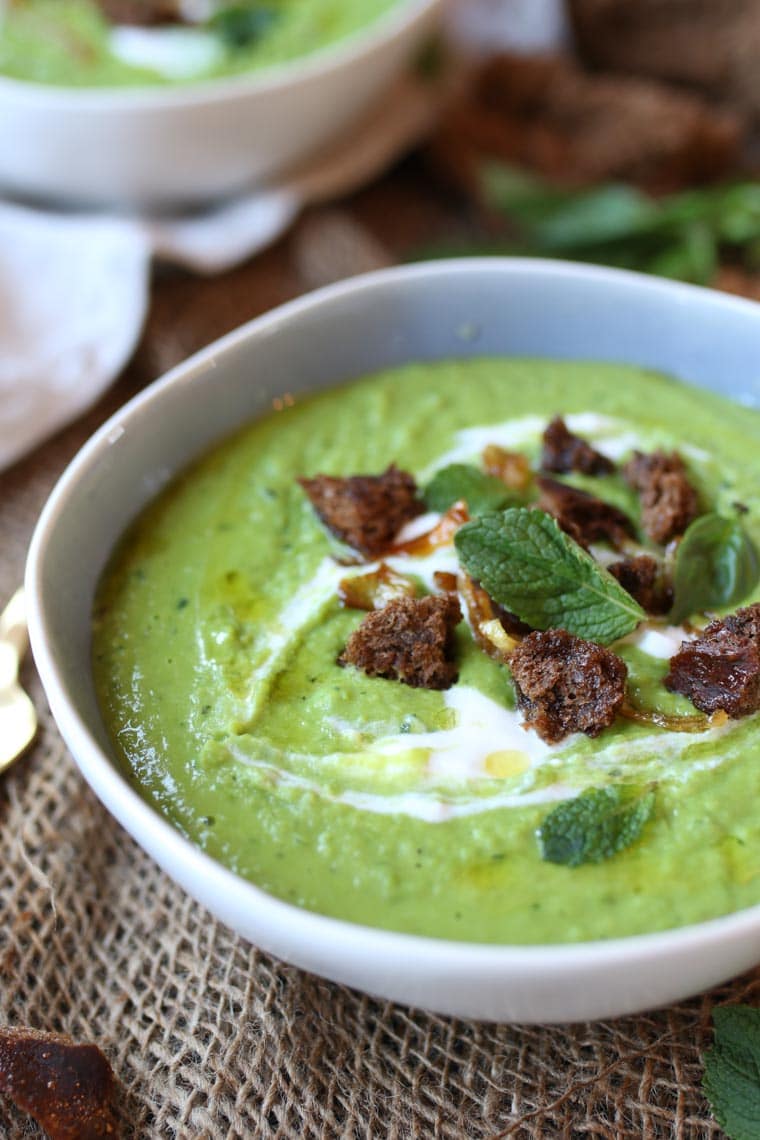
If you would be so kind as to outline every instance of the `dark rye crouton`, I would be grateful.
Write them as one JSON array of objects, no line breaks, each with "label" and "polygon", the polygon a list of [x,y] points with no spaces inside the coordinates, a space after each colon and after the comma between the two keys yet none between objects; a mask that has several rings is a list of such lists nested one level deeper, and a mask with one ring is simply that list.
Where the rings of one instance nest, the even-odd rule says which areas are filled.
[{"label": "dark rye crouton", "polygon": [[121,1134],[113,1105],[116,1092],[116,1082],[108,1061],[96,1045],[77,1043],[67,1036],[23,1028],[0,1028],[0,1091],[20,1109],[33,1117],[52,1140],[115,1140]]},{"label": "dark rye crouton", "polygon": [[457,679],[457,670],[454,658],[454,629],[462,618],[459,602],[454,594],[428,596],[418,599],[404,597],[393,600],[382,609],[370,613],[352,635],[337,662],[343,666],[352,664],[372,676],[398,680],[413,687],[441,690],[449,688]]},{"label": "dark rye crouton", "polygon": [[543,470],[564,473],[573,471],[591,475],[610,474],[616,469],[614,463],[595,449],[585,440],[569,431],[563,417],[557,416],[552,419],[543,433],[540,466]]},{"label": "dark rye crouton", "polygon": [[[562,185],[585,186],[607,181],[629,181],[658,192],[692,186],[697,182],[714,179],[735,168],[745,130],[741,116],[711,105],[708,100],[669,86],[632,76],[585,71],[568,52],[549,56],[510,53],[491,55],[447,110],[431,143],[432,158],[448,177],[471,194],[481,193],[483,164],[490,160],[530,169]],[[658,39],[658,23],[650,18],[650,44]],[[724,5],[711,0],[718,20],[725,17]],[[710,58],[712,43],[707,37],[703,42],[705,58]],[[642,5],[645,0],[628,0],[632,9]],[[747,69],[754,63],[757,53],[747,56]],[[685,0],[671,0],[685,12]],[[663,52],[671,46],[660,36]],[[611,9],[610,0],[596,0]]]},{"label": "dark rye crouton", "polygon": [[665,614],[672,606],[672,589],[664,582],[661,568],[656,559],[649,555],[643,554],[622,559],[607,566],[608,572],[613,575],[622,586],[649,614]]},{"label": "dark rye crouton", "polygon": [[609,650],[595,643],[577,637],[561,629],[530,633],[514,651],[509,662],[517,693],[518,707],[524,713],[526,724],[535,729],[546,742],[554,744],[573,732],[581,732],[593,738],[611,724],[624,700],[627,671],[625,663]]},{"label": "dark rye crouton", "polygon": [[538,508],[553,516],[561,528],[583,547],[587,547],[594,542],[608,542],[616,549],[620,549],[633,534],[633,525],[630,519],[619,509],[587,493],[547,477],[540,477],[536,480],[539,491]]},{"label": "dark rye crouton", "polygon": [[624,468],[624,475],[631,486],[638,491],[641,505],[641,520],[643,529],[653,541],[663,544],[682,534],[699,513],[697,493],[689,481],[683,461],[677,451],[667,454],[659,449],[648,455],[636,451]]},{"label": "dark rye crouton", "polygon": [[321,520],[334,535],[370,559],[386,551],[403,525],[425,508],[417,496],[417,489],[413,476],[391,464],[381,476],[359,475],[343,478],[322,475],[298,479]]},{"label": "dark rye crouton", "polygon": [[98,5],[108,21],[115,25],[154,26],[169,24],[182,24],[190,22],[184,17],[179,0],[97,0]]},{"label": "dark rye crouton", "polygon": [[708,96],[715,107],[731,108],[735,113],[748,112],[756,121],[760,115],[760,80],[756,63],[760,55],[760,11],[756,0],[570,0],[568,7],[573,22],[574,44],[582,58],[596,69],[606,68],[616,73],[662,79],[675,91],[698,90]]},{"label": "dark rye crouton", "polygon": [[678,653],[671,658],[669,672],[664,680],[666,687],[689,698],[698,709],[707,713],[723,710],[732,718],[742,717],[760,710],[760,602],[709,624],[698,639],[683,642]]}]

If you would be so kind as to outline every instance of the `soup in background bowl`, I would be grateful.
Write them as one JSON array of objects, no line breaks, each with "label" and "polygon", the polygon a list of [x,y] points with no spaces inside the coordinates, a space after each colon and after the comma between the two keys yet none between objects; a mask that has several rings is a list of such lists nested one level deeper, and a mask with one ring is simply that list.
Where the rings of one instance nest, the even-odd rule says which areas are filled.
[{"label": "soup in background bowl", "polygon": [[[156,208],[208,203],[248,190],[295,167],[333,141],[357,121],[403,71],[435,25],[441,0],[278,0],[275,4],[193,5],[176,9],[200,13],[202,23],[142,26],[116,22],[141,9],[138,0],[112,3],[113,23],[92,0],[18,0],[0,20],[0,184],[8,191],[62,202]],[[145,1],[146,10],[176,8]]]},{"label": "soup in background bowl", "polygon": [[31,82],[59,86],[108,88],[176,84],[223,78],[303,59],[367,28],[398,4],[399,0],[283,0],[271,4],[253,0],[190,3],[171,0],[11,0],[0,25],[0,75]]},{"label": "soup in background bowl", "polygon": [[[593,491],[627,518],[638,519],[634,490],[621,471],[633,455],[680,451],[700,505],[693,514],[734,520],[751,553],[755,543],[754,415],[705,389],[753,399],[758,312],[754,305],[688,287],[603,270],[546,263],[488,261],[425,266],[373,275],[296,302],[220,342],[133,401],[88,444],[55,491],[37,530],[29,565],[33,646],[54,713],[87,778],[113,813],[187,889],[242,933],[295,963],[387,997],[470,1016],[546,1021],[612,1015],[681,997],[753,963],[758,929],[753,714],[715,718],[661,685],[668,660],[696,630],[628,606],[628,626],[597,627],[596,641],[628,670],[628,698],[638,707],[690,722],[690,732],[624,718],[619,702],[605,723],[541,724],[503,661],[476,642],[467,590],[450,582],[463,569],[491,582],[478,554],[487,520],[550,527],[552,567],[567,554],[607,583],[617,541],[666,562],[671,536],[642,533],[589,543],[594,559],[552,522],[528,487],[457,520],[461,535],[474,535],[476,555],[460,537],[421,551],[413,530],[434,531],[465,468],[472,474],[487,446],[522,457],[529,472],[541,466],[541,435],[556,414],[615,470],[555,472],[548,484]],[[455,589],[466,613],[444,655],[452,668],[428,686],[344,656],[367,614],[338,600],[344,585],[376,571],[381,551],[391,572],[416,594],[400,610]],[[386,469],[411,470],[421,497],[454,470],[455,484],[388,549],[365,552],[361,565],[322,523],[331,522],[310,481],[321,472],[334,480]],[[609,788],[625,790],[612,841],[587,859],[546,857],[557,809]],[[743,593],[724,594],[723,612],[755,601],[756,574]],[[565,623],[588,645],[588,603]]]}]

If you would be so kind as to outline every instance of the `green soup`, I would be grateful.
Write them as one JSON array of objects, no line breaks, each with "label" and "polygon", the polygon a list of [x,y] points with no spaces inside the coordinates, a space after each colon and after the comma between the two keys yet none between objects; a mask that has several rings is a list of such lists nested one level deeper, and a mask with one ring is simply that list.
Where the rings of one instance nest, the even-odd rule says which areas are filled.
[{"label": "green soup", "polygon": [[[43,84],[84,87],[142,86],[219,78],[277,65],[311,54],[356,33],[396,5],[400,0],[279,0],[219,5],[233,11],[230,19],[191,27],[113,29],[93,0],[14,0],[0,19],[0,74]],[[252,15],[241,19],[240,11],[247,8]]]},{"label": "green soup", "polygon": [[[100,586],[94,620],[94,669],[104,717],[127,775],[144,797],[205,851],[268,891],[301,907],[375,926],[455,939],[516,943],[566,942],[660,930],[731,912],[760,900],[758,715],[697,734],[677,733],[620,719],[595,740],[576,734],[551,748],[522,727],[507,670],[476,648],[465,622],[458,627],[459,681],[446,693],[421,690],[338,666],[335,661],[363,613],[340,607],[336,585],[350,570],[336,562],[336,544],[319,523],[296,479],[301,475],[381,472],[391,461],[415,474],[421,484],[445,462],[475,460],[489,441],[536,456],[543,427],[555,412],[612,458],[624,459],[632,449],[678,448],[704,501],[725,515],[741,500],[747,532],[760,545],[760,415],[661,376],[617,365],[501,358],[407,366],[286,406],[243,430],[184,473],[133,525],[111,561]],[[638,840],[605,862],[571,868],[543,861],[535,833],[545,815],[564,797],[619,781],[656,785],[655,813]],[[646,702],[671,713],[695,712],[689,701],[666,691],[661,683],[681,631],[650,625],[611,647],[627,661],[632,689]],[[637,516],[636,500],[618,473],[592,480],[595,492]],[[428,560],[398,556],[395,566],[431,588],[431,573],[453,555],[444,549]]]}]

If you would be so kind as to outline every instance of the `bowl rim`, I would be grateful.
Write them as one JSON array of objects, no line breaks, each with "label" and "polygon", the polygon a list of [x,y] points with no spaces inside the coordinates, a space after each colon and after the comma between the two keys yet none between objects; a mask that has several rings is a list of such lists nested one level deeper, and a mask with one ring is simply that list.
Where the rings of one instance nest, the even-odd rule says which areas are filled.
[{"label": "bowl rim", "polygon": [[72,87],[64,84],[47,84],[0,74],[0,103],[6,95],[34,107],[67,111],[93,111],[112,112],[136,110],[153,111],[218,104],[237,98],[273,95],[285,89],[323,77],[347,64],[357,61],[411,29],[417,21],[443,4],[445,0],[395,0],[392,6],[366,25],[315,51],[281,62],[233,75],[164,85],[127,87],[115,86]]},{"label": "bowl rim", "polygon": [[[485,943],[440,938],[374,927],[317,913],[275,897],[206,854],[138,794],[97,741],[66,691],[51,646],[47,608],[42,592],[42,573],[50,534],[67,510],[67,501],[80,478],[100,461],[125,420],[174,386],[213,366],[218,358],[326,303],[389,283],[431,275],[476,274],[499,263],[507,264],[513,274],[595,280],[600,283],[634,282],[645,289],[687,302],[691,297],[709,294],[714,305],[753,312],[760,321],[760,306],[754,301],[689,284],[648,277],[637,272],[547,259],[478,257],[446,260],[391,267],[333,284],[287,302],[257,317],[206,346],[143,389],[118,410],[90,437],[62,473],[41,513],[29,549],[25,579],[30,637],[36,665],[57,724],[82,773],[108,810],[134,837],[133,822],[139,825],[139,844],[165,869],[168,855],[175,869],[168,873],[193,896],[193,882],[201,880],[221,899],[231,892],[236,901],[234,910],[266,915],[272,928],[292,932],[294,922],[309,944],[333,955],[343,939],[348,938],[352,955],[394,955],[406,962],[426,966],[452,977],[479,970],[495,975],[508,969],[533,973],[537,963],[547,977],[559,979],[576,973],[579,967],[657,960],[663,952],[681,955],[760,932],[760,903],[712,919],[673,928],[635,935],[568,943]],[[234,926],[229,908],[222,920]]]}]

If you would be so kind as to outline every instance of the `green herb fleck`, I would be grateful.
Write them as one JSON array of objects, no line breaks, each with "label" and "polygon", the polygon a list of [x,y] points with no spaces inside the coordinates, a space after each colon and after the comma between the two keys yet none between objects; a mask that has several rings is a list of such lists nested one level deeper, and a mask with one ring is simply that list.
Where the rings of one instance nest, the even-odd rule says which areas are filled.
[{"label": "green herb fleck", "polygon": [[502,512],[486,514],[462,526],[456,534],[455,541],[460,560],[468,573],[482,584],[493,600],[536,629],[562,628],[577,636],[607,644],[631,632],[645,617],[644,612],[627,591],[585,551],[560,529],[556,521],[542,511],[523,508],[510,508]]},{"label": "green herb fleck", "polygon": [[760,1010],[744,1005],[719,1007],[712,1012],[715,1031],[714,1045],[704,1055],[705,1070],[703,1080],[703,1087],[717,1122],[731,1140],[756,1140],[760,1134]]},{"label": "green herb fleck", "polygon": [[424,491],[424,500],[430,510],[444,512],[457,500],[465,500],[472,515],[478,515],[505,507],[510,501],[514,501],[514,496],[500,479],[485,473],[473,466],[464,464],[452,464],[436,472]]},{"label": "green herb fleck", "polygon": [[267,33],[278,18],[278,12],[274,7],[264,4],[251,4],[241,3],[224,7],[215,12],[208,22],[210,29],[217,34],[226,47],[235,50],[249,47]]},{"label": "green herb fleck", "polygon": [[738,518],[727,518],[711,513],[697,518],[687,529],[677,549],[673,574],[674,602],[670,620],[676,625],[695,612],[716,607],[730,606],[743,600],[756,585],[760,574],[760,562],[756,548]]},{"label": "green herb fleck", "polygon": [[538,832],[542,858],[547,861],[572,867],[604,861],[630,845],[638,838],[653,812],[655,795],[653,787],[617,784],[602,788],[588,789],[575,798],[562,803],[546,817]]}]

